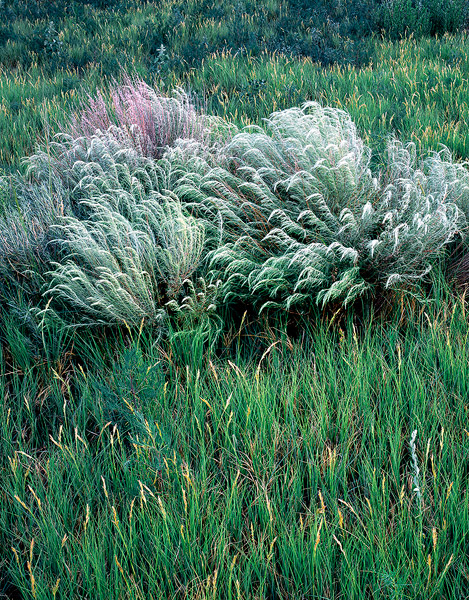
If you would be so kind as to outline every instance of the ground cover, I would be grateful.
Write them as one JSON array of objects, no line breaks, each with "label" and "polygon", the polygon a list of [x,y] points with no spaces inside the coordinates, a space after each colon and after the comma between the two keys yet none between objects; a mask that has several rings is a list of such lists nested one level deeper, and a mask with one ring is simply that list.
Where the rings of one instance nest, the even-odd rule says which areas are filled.
[{"label": "ground cover", "polygon": [[[39,367],[28,364],[11,372],[9,355],[3,354],[3,367],[9,375],[9,386],[2,377],[2,557],[5,592],[21,598],[302,598],[307,597],[460,598],[467,592],[468,464],[467,402],[468,328],[464,302],[424,306],[417,318],[410,306],[384,326],[369,318],[361,332],[350,321],[335,328],[324,323],[294,339],[272,330],[262,336],[246,326],[225,336],[232,351],[218,357],[210,351],[210,335],[201,331],[176,335],[163,351],[144,335],[128,334],[121,342],[108,338],[106,347],[75,348],[67,363],[61,356]],[[401,333],[407,310],[413,319]],[[72,368],[71,361],[79,357],[83,368]]]}]

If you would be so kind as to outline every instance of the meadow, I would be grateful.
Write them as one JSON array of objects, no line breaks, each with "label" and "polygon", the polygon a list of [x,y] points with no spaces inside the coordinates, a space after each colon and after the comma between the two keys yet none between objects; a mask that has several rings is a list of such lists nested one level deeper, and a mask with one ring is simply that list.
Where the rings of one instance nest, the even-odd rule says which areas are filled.
[{"label": "meadow", "polygon": [[357,0],[213,3],[195,0],[52,2],[0,1],[0,481],[0,597],[15,599],[270,600],[391,598],[404,600],[469,598],[469,423],[469,326],[466,288],[469,278],[468,8],[465,2]]},{"label": "meadow", "polygon": [[[436,37],[419,37],[418,31],[401,40],[396,39],[417,17],[395,2],[394,12],[373,20],[368,14],[375,2],[349,3],[355,11],[345,20],[339,9],[341,2],[324,3],[339,21],[324,20],[323,26],[314,29],[315,39],[307,29],[321,23],[319,8],[306,18],[315,3],[306,3],[306,7],[274,2],[255,5],[239,2],[234,12],[225,6],[207,8],[204,4],[174,0],[156,8],[154,3],[130,2],[117,12],[95,6],[72,4],[74,11],[52,13],[53,2],[44,13],[21,19],[5,11],[5,16],[13,19],[0,52],[0,127],[2,134],[0,165],[6,172],[20,168],[22,158],[33,153],[38,140],[48,128],[52,136],[86,97],[123,72],[134,73],[165,93],[181,85],[210,113],[226,117],[238,124],[259,123],[273,112],[312,100],[347,110],[359,127],[362,135],[379,150],[384,148],[383,139],[394,133],[404,141],[414,140],[422,150],[435,150],[443,143],[458,157],[467,158],[467,37],[465,33],[444,34],[451,26],[451,10],[443,11],[443,22],[428,23],[428,32],[436,29]],[[380,34],[385,24],[393,24],[392,35],[383,41]],[[299,9],[304,18],[295,30]],[[355,13],[369,17],[360,21]],[[300,43],[303,38],[309,41],[304,48]]]}]

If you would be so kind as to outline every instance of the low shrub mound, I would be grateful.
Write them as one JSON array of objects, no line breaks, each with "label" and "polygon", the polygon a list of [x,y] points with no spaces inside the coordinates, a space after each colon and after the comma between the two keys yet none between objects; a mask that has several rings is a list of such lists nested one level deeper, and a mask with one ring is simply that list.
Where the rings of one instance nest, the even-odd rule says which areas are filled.
[{"label": "low shrub mound", "polygon": [[172,98],[161,97],[142,82],[128,80],[112,92],[109,106],[101,93],[70,121],[69,130],[28,160],[27,183],[17,179],[15,201],[0,222],[2,297],[13,306],[19,292],[33,313],[56,315],[66,324],[160,324],[170,312],[188,308],[200,312],[226,307],[246,307],[257,312],[272,310],[310,312],[315,305],[349,305],[366,296],[370,300],[391,290],[417,290],[437,261],[443,260],[449,244],[464,237],[469,208],[469,175],[465,164],[454,163],[446,149],[419,160],[414,145],[389,140],[386,169],[375,173],[370,166],[371,150],[363,143],[348,113],[314,103],[273,113],[263,127],[252,127],[239,131],[220,120],[199,114],[182,93]]},{"label": "low shrub mound", "polygon": [[134,80],[126,77],[123,85],[115,84],[110,91],[110,100],[107,101],[100,90],[95,97],[90,97],[78,113],[72,117],[66,131],[73,139],[90,138],[98,131],[105,132],[123,147],[136,150],[140,155],[151,158],[161,158],[166,147],[173,145],[177,139],[184,138],[204,139],[208,132],[200,116],[186,94],[181,91],[176,92],[176,97],[164,97],[140,79]]},{"label": "low shrub mound", "polygon": [[388,164],[385,173],[373,174],[370,168],[370,150],[363,144],[351,119],[345,112],[310,103],[302,107],[274,113],[266,123],[266,130],[258,128],[247,129],[234,137],[226,149],[227,167],[208,168],[203,177],[188,176],[177,188],[177,193],[209,228],[219,220],[223,221],[223,241],[210,254],[209,260],[212,276],[224,281],[221,289],[224,302],[253,304],[260,310],[273,307],[285,309],[307,309],[314,303],[340,302],[347,306],[365,293],[373,295],[390,289],[414,287],[427,275],[446,247],[461,232],[466,219],[469,195],[469,177],[465,166],[454,164],[446,149],[421,161],[417,160],[415,146],[390,141],[388,147]]},{"label": "low shrub mound", "polygon": [[9,206],[0,220],[1,273],[4,277],[1,293],[6,305],[16,310],[25,300],[33,312],[44,315],[43,310],[61,319],[64,324],[90,324],[139,323],[143,318],[154,325],[164,313],[163,305],[169,301],[175,310],[181,306],[176,300],[182,293],[182,306],[189,306],[184,283],[200,262],[204,237],[203,226],[182,210],[177,198],[167,187],[173,175],[158,164],[164,148],[187,137],[205,148],[211,148],[222,129],[218,120],[200,114],[181,91],[171,98],[159,95],[142,81],[128,79],[111,91],[109,103],[102,92],[92,99],[71,120],[65,131],[27,160],[26,181],[18,175],[13,181],[2,180],[3,195],[10,196]]}]

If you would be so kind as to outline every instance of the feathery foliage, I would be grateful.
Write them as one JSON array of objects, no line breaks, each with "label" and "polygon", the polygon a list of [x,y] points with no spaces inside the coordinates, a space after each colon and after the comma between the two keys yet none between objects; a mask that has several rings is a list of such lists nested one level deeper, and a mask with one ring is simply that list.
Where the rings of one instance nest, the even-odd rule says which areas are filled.
[{"label": "feathery foliage", "polygon": [[[176,314],[185,310],[201,313],[213,310],[215,304],[306,312],[315,304],[352,304],[365,295],[383,295],[388,290],[416,288],[456,237],[464,237],[469,210],[469,177],[466,165],[454,163],[446,148],[419,161],[415,145],[389,140],[385,170],[375,173],[371,167],[371,149],[364,144],[347,112],[307,102],[303,107],[274,112],[263,127],[253,126],[240,131],[213,119],[211,133],[198,138],[173,138],[160,159],[143,155],[118,124],[91,134],[83,124],[80,137],[63,135],[27,161],[33,207],[41,203],[47,181],[50,196],[60,200],[61,215],[44,204],[48,217],[46,230],[58,258],[42,260],[49,270],[39,270],[42,284],[39,308],[59,310],[62,319],[71,323],[161,323],[168,310]],[[183,110],[177,102],[166,104],[168,112]],[[2,227],[15,230],[7,220]]]},{"label": "feathery foliage", "polygon": [[143,319],[149,324],[157,324],[164,316],[162,306],[165,302],[178,297],[185,281],[197,268],[202,253],[204,238],[203,229],[190,217],[183,215],[180,205],[175,199],[154,192],[145,199],[132,205],[127,216],[117,211],[105,197],[93,197],[84,202],[91,215],[85,221],[68,216],[60,227],[65,259],[50,273],[51,283],[47,293],[56,299],[65,301],[69,307],[78,312],[80,320],[91,318],[102,324],[122,323],[137,324]]},{"label": "feathery foliage", "polygon": [[[8,288],[10,279],[18,284],[29,274],[34,274],[35,289],[29,298],[39,310],[47,307],[47,315],[59,311],[63,323],[138,323],[143,319],[153,324],[161,321],[166,313],[164,305],[170,301],[169,310],[176,313],[198,312],[202,306],[211,310],[216,286],[187,281],[200,264],[204,243],[204,227],[182,209],[177,197],[169,191],[179,172],[166,161],[160,166],[156,158],[168,144],[177,144],[179,153],[197,156],[196,145],[205,158],[231,131],[220,119],[199,115],[182,92],[173,98],[161,97],[142,82],[128,80],[125,85],[114,89],[113,97],[117,123],[113,123],[101,93],[74,122],[69,133],[60,134],[26,161],[25,206],[18,209],[14,204],[1,223],[4,250],[2,268]],[[184,136],[189,136],[186,150],[182,143]],[[30,215],[25,227],[21,220]]]},{"label": "feathery foliage", "polygon": [[390,288],[403,287],[422,279],[460,229],[468,199],[469,180],[464,166],[455,166],[445,151],[430,157],[420,165],[416,162],[414,145],[404,146],[396,141],[390,142],[388,150],[389,168],[384,176],[374,177],[370,167],[370,150],[362,142],[348,114],[338,109],[323,108],[318,103],[308,103],[301,109],[291,109],[274,113],[266,123],[267,132],[255,126],[235,135],[226,150],[225,167],[208,168],[199,178],[188,174],[175,189],[194,213],[203,219],[208,229],[221,219],[223,223],[223,241],[210,254],[213,277],[223,279],[222,294],[225,302],[253,303],[261,310],[269,307],[306,309],[314,302],[322,304],[339,301],[348,305],[367,292],[374,293]]},{"label": "feathery foliage", "polygon": [[135,150],[139,155],[152,158],[160,158],[166,146],[171,146],[178,138],[193,138],[204,139],[208,132],[204,126],[203,118],[199,115],[187,95],[181,90],[176,90],[175,97],[166,97],[157,92],[142,80],[125,77],[123,83],[115,82],[110,91],[110,98],[108,102],[99,89],[95,97],[90,96],[88,100],[72,118],[65,130],[72,138],[91,137],[98,131],[107,132],[121,145]]},{"label": "feathery foliage", "polygon": [[2,182],[9,188],[11,196],[5,207],[0,220],[0,277],[1,281],[0,292],[1,299],[7,302],[20,292],[37,301],[40,295],[50,260],[57,253],[52,240],[52,227],[56,224],[67,209],[68,197],[64,188],[57,187],[53,194],[45,182],[29,184],[20,178]]}]

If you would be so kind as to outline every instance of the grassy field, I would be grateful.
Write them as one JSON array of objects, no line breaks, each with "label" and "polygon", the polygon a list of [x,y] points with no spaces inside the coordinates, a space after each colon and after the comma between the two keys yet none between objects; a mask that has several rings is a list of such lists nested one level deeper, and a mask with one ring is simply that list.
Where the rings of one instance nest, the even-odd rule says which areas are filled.
[{"label": "grassy field", "polygon": [[[469,326],[466,288],[469,278],[469,139],[468,45],[465,2],[425,0],[419,10],[412,0],[324,2],[211,3],[188,0],[69,2],[0,2],[0,132],[0,542],[0,598],[27,600],[152,600],[469,599]],[[179,87],[190,95],[170,96]],[[313,100],[303,111],[291,109]]]},{"label": "grassy field", "polygon": [[[200,332],[173,337],[164,351],[136,332],[120,342],[108,338],[106,347],[76,348],[67,358],[14,370],[2,391],[2,549],[6,579],[26,598],[364,598],[464,598],[468,588],[467,534],[469,525],[467,477],[469,450],[467,419],[469,329],[464,301],[425,307],[403,331],[401,321],[410,307],[385,326],[370,318],[360,332],[350,320],[334,330],[326,323],[307,328],[297,340],[272,330],[253,343],[249,328],[233,331],[222,356],[209,352],[210,338]],[[76,358],[84,367],[71,367]]]},{"label": "grassy field", "polygon": [[[273,2],[256,11],[245,7],[238,16],[205,19],[202,6],[184,20],[176,2],[166,2],[157,11],[153,3],[138,3],[116,14],[104,9],[88,9],[85,20],[79,16],[62,16],[47,33],[48,20],[13,22],[13,35],[0,50],[0,129],[3,133],[0,154],[0,167],[7,171],[18,168],[22,157],[30,155],[47,127],[52,135],[86,96],[123,71],[135,73],[165,92],[180,86],[190,91],[208,112],[221,115],[240,124],[257,123],[274,111],[316,100],[326,105],[341,107],[349,111],[364,137],[380,152],[384,147],[383,139],[394,133],[404,140],[415,140],[422,150],[436,150],[439,144],[446,144],[457,157],[467,158],[468,102],[467,98],[468,44],[467,35],[409,39],[383,42],[369,36],[360,41],[343,37],[334,29],[324,31],[315,46],[286,48],[282,36],[275,38],[272,24],[293,17],[284,5]],[[246,37],[250,31],[256,31],[256,43],[247,49],[242,35],[233,46],[236,18],[241,19]],[[277,40],[267,52],[267,40]],[[303,31],[305,39],[312,37]]]}]

